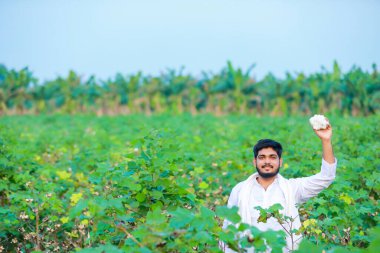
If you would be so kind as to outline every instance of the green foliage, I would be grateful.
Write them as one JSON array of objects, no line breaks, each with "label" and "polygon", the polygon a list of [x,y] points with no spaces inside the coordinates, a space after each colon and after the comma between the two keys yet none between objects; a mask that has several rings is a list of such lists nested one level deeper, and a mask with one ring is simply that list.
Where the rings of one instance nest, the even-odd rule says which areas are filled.
[{"label": "green foliage", "polygon": [[[320,165],[320,144],[304,117],[273,118],[267,117],[232,116],[216,117],[208,115],[190,116],[186,114],[176,117],[164,115],[147,117],[139,115],[124,117],[62,116],[17,116],[0,118],[0,220],[0,244],[5,251],[42,252],[52,251],[69,252],[122,252],[220,252],[219,241],[238,251],[254,246],[258,252],[266,250],[266,243],[277,253],[285,244],[285,233],[270,231],[262,232],[245,224],[241,224],[237,209],[225,207],[229,193],[234,185],[248,177],[252,172],[252,147],[258,139],[269,137],[280,141],[285,148],[283,153],[284,165],[280,172],[286,177],[308,176],[318,172]],[[336,181],[331,186],[316,197],[299,207],[303,225],[299,231],[304,237],[298,252],[322,251],[331,252],[374,252],[378,248],[379,234],[379,137],[378,116],[363,118],[340,118],[327,115],[334,126],[334,149],[339,163]],[[282,219],[279,205],[261,210],[262,222],[271,217]],[[220,228],[224,218],[238,225],[230,225],[225,231]]]},{"label": "green foliage", "polygon": [[233,67],[232,62],[227,62],[227,66],[218,73],[204,73],[198,78],[184,73],[183,69],[178,71],[172,70],[163,71],[159,76],[144,75],[140,72],[127,76],[117,73],[115,77],[107,80],[98,80],[93,76],[85,80],[72,70],[66,77],[60,77],[39,84],[28,69],[17,70],[9,70],[4,66],[0,64],[0,115],[53,113],[66,114],[88,114],[107,115],[143,113],[148,115],[165,113],[176,114],[189,113],[193,114],[204,113],[211,113],[217,115],[223,115],[228,113],[278,116],[291,115],[306,115],[329,112],[334,115],[369,115],[378,114],[380,110],[380,78],[375,64],[371,72],[367,72],[355,66],[346,73],[342,72],[338,64],[334,62],[332,72],[324,68],[318,73],[314,73],[307,76],[303,73],[293,74],[287,73],[285,78],[281,79],[277,78],[270,73],[261,80],[256,80],[252,74],[254,65],[245,71],[239,68]]}]

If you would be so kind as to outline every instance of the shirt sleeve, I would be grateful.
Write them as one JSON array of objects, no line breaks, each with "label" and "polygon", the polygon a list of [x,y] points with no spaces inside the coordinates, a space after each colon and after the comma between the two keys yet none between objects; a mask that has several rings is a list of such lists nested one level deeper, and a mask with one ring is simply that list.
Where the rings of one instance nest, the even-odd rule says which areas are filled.
[{"label": "shirt sleeve", "polygon": [[[238,206],[239,197],[239,193],[242,185],[242,183],[240,183],[236,185],[232,190],[228,200],[227,207],[230,208],[236,206]],[[228,225],[232,224],[231,222],[226,219],[225,219],[223,223],[223,227],[221,228],[225,229],[229,226]]]},{"label": "shirt sleeve", "polygon": [[336,173],[337,162],[336,158],[334,163],[330,164],[323,159],[322,158],[321,171],[313,176],[308,177],[293,179],[289,179],[293,182],[291,184],[294,188],[295,197],[296,203],[301,203],[305,202],[309,199],[319,194],[322,190],[326,188],[334,181]]},{"label": "shirt sleeve", "polygon": [[[228,200],[227,207],[230,208],[236,206],[238,206],[239,197],[239,193],[241,189],[242,185],[242,182],[241,182],[237,184],[232,190]],[[236,253],[236,252],[230,249],[223,241],[219,241],[219,248],[225,253]],[[229,225],[234,224],[225,218],[224,220],[222,228],[222,229],[226,229]]]},{"label": "shirt sleeve", "polygon": [[234,206],[238,206],[238,203],[239,193],[241,189],[242,183],[238,183],[232,190],[228,200],[227,206],[230,208]]}]

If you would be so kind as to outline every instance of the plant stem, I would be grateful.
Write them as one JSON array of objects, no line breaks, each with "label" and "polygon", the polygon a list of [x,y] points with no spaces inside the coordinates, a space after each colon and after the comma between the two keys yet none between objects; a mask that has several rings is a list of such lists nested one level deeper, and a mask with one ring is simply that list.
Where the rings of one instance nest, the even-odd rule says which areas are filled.
[{"label": "plant stem", "polygon": [[141,243],[131,234],[122,226],[120,225],[116,226],[121,230],[138,245],[141,247],[146,247]]},{"label": "plant stem", "polygon": [[34,210],[36,210],[35,214],[36,212],[36,239],[37,243],[36,250],[40,250],[40,245],[39,230],[39,212],[38,207]]}]

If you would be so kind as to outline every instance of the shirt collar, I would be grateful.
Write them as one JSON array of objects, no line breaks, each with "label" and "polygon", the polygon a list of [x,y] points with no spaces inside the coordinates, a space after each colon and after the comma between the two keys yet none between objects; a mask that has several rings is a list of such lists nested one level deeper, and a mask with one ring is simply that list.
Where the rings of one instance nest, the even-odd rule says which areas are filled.
[{"label": "shirt collar", "polygon": [[[274,184],[279,184],[279,175],[278,173],[275,177],[275,180],[273,181],[271,185]],[[257,179],[258,179],[259,175],[257,174],[255,177],[254,184],[259,185],[260,185]]]}]

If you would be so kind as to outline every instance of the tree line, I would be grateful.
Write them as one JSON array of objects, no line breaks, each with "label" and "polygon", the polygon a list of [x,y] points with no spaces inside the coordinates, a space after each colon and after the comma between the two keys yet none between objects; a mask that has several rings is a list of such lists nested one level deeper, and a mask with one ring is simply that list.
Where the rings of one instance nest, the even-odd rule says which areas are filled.
[{"label": "tree line", "polygon": [[380,113],[380,79],[376,65],[372,65],[372,71],[363,71],[360,67],[354,66],[348,72],[343,73],[338,63],[334,62],[332,71],[324,68],[319,72],[307,75],[303,73],[286,74],[285,78],[278,78],[270,73],[258,81],[252,74],[253,66],[247,70],[233,67],[231,63],[227,61],[227,66],[218,73],[202,73],[198,78],[190,74],[185,74],[183,70],[168,70],[157,76],[145,75],[141,72],[129,75],[116,74],[113,78],[106,80],[99,80],[93,75],[86,80],[72,70],[66,77],[61,77],[41,83],[27,67],[21,70],[7,69],[5,65],[0,65],[0,115],[29,114],[52,114],[56,113],[73,114],[78,113],[104,115],[131,114],[143,113],[148,115],[152,114],[169,113],[175,114],[188,113],[194,114],[205,113],[220,115],[232,113],[279,116],[284,115],[309,115],[315,113],[328,113],[338,115],[365,116]]}]

